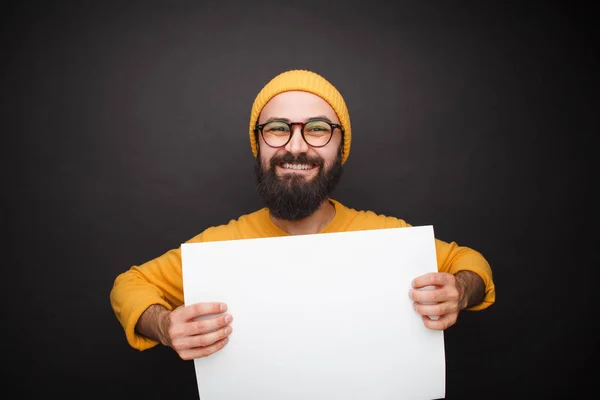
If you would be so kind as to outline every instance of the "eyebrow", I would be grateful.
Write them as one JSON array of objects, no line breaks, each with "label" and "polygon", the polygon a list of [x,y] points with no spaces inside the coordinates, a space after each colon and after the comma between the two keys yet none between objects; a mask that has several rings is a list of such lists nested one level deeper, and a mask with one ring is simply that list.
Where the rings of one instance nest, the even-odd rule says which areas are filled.
[{"label": "eyebrow", "polygon": [[[326,116],[322,115],[311,117],[307,119],[306,118],[306,122],[316,120],[323,120],[332,123],[334,122]],[[272,117],[265,121],[265,123],[276,121],[278,121],[290,123],[292,121],[291,120],[287,118],[276,117]]]}]

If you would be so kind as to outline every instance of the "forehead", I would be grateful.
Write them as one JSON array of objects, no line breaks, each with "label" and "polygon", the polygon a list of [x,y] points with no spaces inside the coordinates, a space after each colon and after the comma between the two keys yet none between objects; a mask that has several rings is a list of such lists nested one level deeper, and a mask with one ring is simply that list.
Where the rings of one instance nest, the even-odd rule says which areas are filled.
[{"label": "forehead", "polygon": [[312,117],[321,116],[325,116],[334,122],[339,123],[336,113],[329,104],[322,98],[312,93],[301,91],[291,91],[281,93],[273,97],[262,109],[259,119],[259,123],[262,123],[270,118],[286,118],[292,121],[304,121]]}]

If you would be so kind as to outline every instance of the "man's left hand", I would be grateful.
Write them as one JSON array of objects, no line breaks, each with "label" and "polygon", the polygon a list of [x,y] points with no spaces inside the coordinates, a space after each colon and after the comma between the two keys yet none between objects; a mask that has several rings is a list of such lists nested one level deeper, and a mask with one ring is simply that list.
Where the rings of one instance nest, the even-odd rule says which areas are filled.
[{"label": "man's left hand", "polygon": [[461,298],[461,290],[454,275],[443,272],[425,274],[414,279],[412,283],[413,288],[409,290],[409,297],[414,301],[413,306],[416,311],[421,315],[425,326],[434,330],[444,330],[455,324],[457,320],[459,312],[466,307]]}]

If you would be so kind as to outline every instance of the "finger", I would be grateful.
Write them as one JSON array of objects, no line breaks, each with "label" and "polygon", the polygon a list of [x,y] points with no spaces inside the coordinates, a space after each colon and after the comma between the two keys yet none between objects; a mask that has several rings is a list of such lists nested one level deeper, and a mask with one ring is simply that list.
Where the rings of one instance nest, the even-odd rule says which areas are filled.
[{"label": "finger", "polygon": [[183,329],[182,334],[185,336],[192,336],[209,333],[217,330],[226,326],[231,323],[233,318],[231,314],[226,314],[221,316],[194,321],[182,325]]},{"label": "finger", "polygon": [[428,286],[443,286],[451,283],[454,278],[454,275],[444,272],[435,272],[433,273],[428,273],[417,277],[413,279],[412,284],[413,288],[422,288]]},{"label": "finger", "polygon": [[444,301],[449,298],[447,289],[442,288],[440,289],[411,289],[409,292],[409,297],[414,301],[422,303],[431,302],[435,303]]},{"label": "finger", "polygon": [[423,324],[428,328],[434,330],[445,330],[447,329],[456,323],[458,314],[456,312],[451,314],[447,314],[440,317],[436,319],[432,319],[426,315],[422,316]]},{"label": "finger", "polygon": [[207,347],[201,347],[189,349],[179,352],[178,353],[180,357],[184,360],[190,360],[209,356],[220,350],[229,342],[229,338],[227,337]]},{"label": "finger", "polygon": [[217,302],[204,302],[192,304],[188,306],[182,307],[174,311],[171,316],[173,322],[189,321],[200,316],[213,315],[219,314],[227,310],[227,305],[223,303]]},{"label": "finger", "polygon": [[450,302],[445,302],[433,304],[424,304],[415,302],[413,305],[414,310],[420,314],[424,316],[442,316],[444,315],[458,312],[458,304]]},{"label": "finger", "polygon": [[174,349],[179,352],[187,349],[191,349],[203,347],[208,347],[221,340],[229,336],[232,332],[232,327],[230,326],[225,327],[225,328],[206,334],[184,337],[175,339],[172,344]]}]

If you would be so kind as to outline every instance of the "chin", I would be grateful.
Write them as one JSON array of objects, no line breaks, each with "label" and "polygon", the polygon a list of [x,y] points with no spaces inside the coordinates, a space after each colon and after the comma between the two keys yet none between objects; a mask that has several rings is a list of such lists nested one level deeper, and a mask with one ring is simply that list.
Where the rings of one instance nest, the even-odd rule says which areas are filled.
[{"label": "chin", "polygon": [[316,180],[316,175],[314,176],[309,176],[311,177],[297,175],[293,173],[283,173],[285,174],[278,175],[278,176],[282,182],[283,182],[289,186],[294,185],[304,184],[308,184],[314,180],[315,178]]}]

